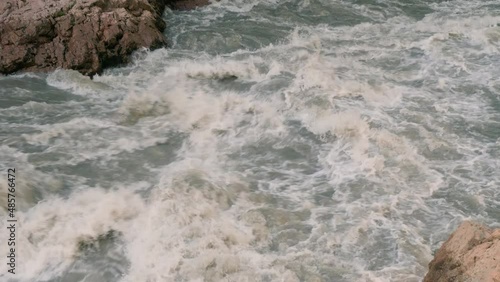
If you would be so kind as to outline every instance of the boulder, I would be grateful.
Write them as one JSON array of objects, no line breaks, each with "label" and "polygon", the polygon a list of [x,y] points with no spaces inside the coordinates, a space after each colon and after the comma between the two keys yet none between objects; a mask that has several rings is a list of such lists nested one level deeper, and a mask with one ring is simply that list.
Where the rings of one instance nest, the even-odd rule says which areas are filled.
[{"label": "boulder", "polygon": [[[39,0],[35,1],[25,0],[0,0],[0,73],[8,74],[19,71],[48,71],[58,68],[73,69],[90,76],[101,72],[103,68],[128,62],[130,53],[142,47],[153,49],[165,46],[167,42],[162,32],[165,26],[162,16],[166,4],[174,7],[177,1],[171,0]],[[192,8],[207,2],[200,1],[188,7]]]},{"label": "boulder", "polygon": [[423,282],[500,282],[500,229],[493,230],[483,225],[469,221],[464,221],[441,247],[436,253],[434,258],[429,265],[429,271],[425,277]]}]

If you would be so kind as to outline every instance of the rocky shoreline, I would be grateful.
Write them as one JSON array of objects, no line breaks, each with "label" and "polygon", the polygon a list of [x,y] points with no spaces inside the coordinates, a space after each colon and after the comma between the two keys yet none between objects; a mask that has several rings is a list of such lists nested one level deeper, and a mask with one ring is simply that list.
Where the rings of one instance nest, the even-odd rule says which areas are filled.
[{"label": "rocky shoreline", "polygon": [[434,258],[429,264],[429,271],[425,277],[424,282],[469,282],[500,282],[500,229],[491,229],[483,225],[469,221],[464,221],[441,247],[436,253]]},{"label": "rocky shoreline", "polygon": [[7,74],[22,71],[49,71],[57,68],[74,69],[85,75],[92,76],[101,72],[105,68],[127,63],[132,52],[143,47],[154,49],[166,46],[168,41],[162,33],[166,26],[162,16],[164,10],[166,6],[179,9],[189,9],[208,4],[208,0],[48,0],[33,1],[19,0],[2,0],[0,4],[0,73]]}]

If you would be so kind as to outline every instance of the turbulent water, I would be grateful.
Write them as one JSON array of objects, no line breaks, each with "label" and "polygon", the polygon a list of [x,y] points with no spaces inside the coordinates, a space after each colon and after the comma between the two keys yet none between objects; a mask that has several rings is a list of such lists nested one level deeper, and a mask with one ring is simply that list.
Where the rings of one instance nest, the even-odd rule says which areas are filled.
[{"label": "turbulent water", "polygon": [[[448,1],[414,0],[224,0],[191,12],[165,12],[171,48],[137,52],[129,66],[111,69],[91,80],[73,71],[58,70],[48,74],[25,74],[0,77],[0,203],[1,281],[92,282],[257,281],[421,281],[434,252],[463,219],[472,219],[497,227],[500,217],[500,10],[499,0],[460,0]],[[7,169],[15,166],[17,174],[17,275],[8,274],[5,259],[7,252]]]}]

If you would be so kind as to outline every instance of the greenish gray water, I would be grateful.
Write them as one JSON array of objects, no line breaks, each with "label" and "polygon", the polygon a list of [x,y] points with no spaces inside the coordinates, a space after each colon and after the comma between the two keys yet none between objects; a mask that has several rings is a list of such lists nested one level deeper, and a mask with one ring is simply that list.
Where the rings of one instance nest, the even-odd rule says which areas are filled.
[{"label": "greenish gray water", "polygon": [[[145,281],[422,281],[433,253],[464,218],[499,227],[500,212],[500,6],[497,1],[406,1],[398,0],[302,1],[225,0],[191,12],[165,12],[172,48],[137,52],[131,65],[109,70],[92,80],[72,71],[60,70],[47,74],[28,74],[0,77],[0,168],[16,167],[18,171],[18,273],[14,279],[6,274],[5,263],[0,268],[1,281]],[[6,178],[0,181],[0,229],[5,229]]]}]

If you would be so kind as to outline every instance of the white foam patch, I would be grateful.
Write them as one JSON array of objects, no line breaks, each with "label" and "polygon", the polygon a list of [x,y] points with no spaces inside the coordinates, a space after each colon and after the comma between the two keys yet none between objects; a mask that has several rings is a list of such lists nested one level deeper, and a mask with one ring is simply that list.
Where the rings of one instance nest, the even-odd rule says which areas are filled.
[{"label": "white foam patch", "polygon": [[115,122],[99,120],[91,118],[76,118],[66,122],[57,124],[43,125],[35,126],[42,132],[31,134],[23,134],[22,136],[29,144],[38,145],[47,145],[51,146],[43,153],[57,152],[66,154],[71,157],[64,159],[56,159],[54,164],[61,163],[68,165],[73,165],[85,160],[95,159],[101,157],[109,158],[122,152],[131,152],[143,149],[165,141],[167,138],[161,134],[155,135],[150,133],[147,129],[135,131],[123,126],[119,126]]},{"label": "white foam patch", "polygon": [[[128,221],[133,218],[144,209],[144,202],[128,188],[109,192],[99,189],[85,189],[73,193],[69,199],[55,198],[48,198],[26,212],[17,212],[18,224],[16,243],[20,246],[17,250],[17,256],[24,258],[19,263],[17,277],[22,280],[29,280],[33,277],[45,280],[63,272],[73,261],[78,253],[78,247],[79,243],[97,239],[98,235],[102,235],[112,230],[121,231],[128,226]],[[6,228],[6,221],[2,221],[1,225],[2,229]],[[6,273],[5,265],[2,265],[2,273]],[[8,233],[4,232],[2,236]]]},{"label": "white foam patch", "polygon": [[[254,66],[249,68],[247,62],[223,62],[217,60],[209,63],[202,63],[197,66],[193,63],[186,64],[181,62],[167,70],[157,82],[141,93],[134,92],[129,94],[124,100],[119,111],[120,115],[125,119],[134,117],[145,120],[155,118],[162,123],[161,127],[190,133],[189,144],[185,154],[215,154],[219,150],[224,149],[218,143],[225,140],[230,141],[223,146],[239,147],[244,142],[251,142],[262,137],[260,132],[267,132],[271,134],[278,134],[284,130],[283,123],[283,117],[279,115],[274,105],[280,101],[276,98],[266,99],[256,99],[255,97],[229,91],[215,93],[206,86],[200,83],[200,79],[216,79],[234,75],[243,80],[263,80],[267,74],[261,74]],[[220,135],[227,136],[220,140]],[[253,57],[248,60],[253,62]]]},{"label": "white foam patch", "polygon": [[[155,193],[153,202],[147,206],[151,207],[133,224],[132,228],[142,230],[124,236],[128,243],[127,249],[131,263],[131,267],[124,281],[137,281],[137,279],[170,280],[178,276],[191,281],[218,280],[225,276],[239,278],[250,277],[259,267],[263,267],[267,264],[266,259],[253,251],[249,244],[254,240],[250,229],[242,224],[235,221],[234,210],[239,210],[238,206],[231,206],[232,197],[226,186],[222,186],[218,183],[205,182],[207,176],[203,175],[204,169],[194,167],[188,170],[187,166],[178,172],[173,171],[166,174],[160,183],[159,188]],[[186,178],[197,178],[201,186],[193,187],[186,183]]]},{"label": "white foam patch", "polygon": [[44,75],[36,73],[26,72],[25,73],[21,73],[8,76],[4,76],[7,78],[7,77],[22,78],[28,78],[43,79],[44,77]]},{"label": "white foam patch", "polygon": [[482,16],[452,19],[430,16],[414,25],[419,32],[431,32],[435,34],[428,39],[428,46],[434,44],[436,45],[443,41],[454,40],[467,41],[472,44],[481,46],[481,52],[493,53],[497,53],[499,45],[498,38],[500,27],[496,26],[500,21],[500,17],[488,16]]},{"label": "white foam patch", "polygon": [[[24,211],[34,206],[41,196],[45,196],[51,193],[57,193],[62,187],[62,182],[52,175],[39,171],[33,164],[28,161],[29,155],[7,146],[3,144],[0,148],[0,153],[3,157],[3,164],[1,167],[2,171],[5,171],[5,177],[0,180],[0,216],[7,216],[8,200],[15,196],[16,211]],[[7,173],[8,169],[14,169],[14,180],[13,184],[8,181]],[[8,190],[14,184],[14,194]]]},{"label": "white foam patch", "polygon": [[91,79],[87,76],[83,75],[76,71],[72,70],[68,70],[58,69],[47,76],[46,80],[48,85],[64,90],[70,91],[70,92],[75,94],[93,98],[99,98],[101,99],[106,98],[113,97],[110,91],[111,87],[103,83]]}]

